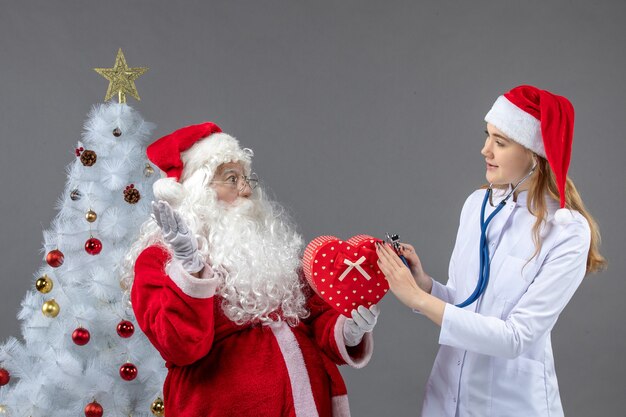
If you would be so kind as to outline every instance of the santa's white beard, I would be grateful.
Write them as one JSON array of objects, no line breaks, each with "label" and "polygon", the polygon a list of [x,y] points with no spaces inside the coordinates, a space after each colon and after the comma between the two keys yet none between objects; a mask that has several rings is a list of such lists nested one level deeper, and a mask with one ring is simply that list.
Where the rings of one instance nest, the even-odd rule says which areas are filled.
[{"label": "santa's white beard", "polygon": [[223,311],[228,318],[238,324],[254,322],[265,324],[283,320],[294,326],[301,318],[307,317],[306,301],[298,271],[300,264],[300,254],[303,242],[301,237],[295,232],[282,208],[276,203],[257,197],[252,199],[239,198],[234,204],[226,204],[213,200],[192,208],[197,220],[196,233],[206,238],[206,246],[201,248],[211,266],[226,272],[216,292],[223,298],[222,307]]}]

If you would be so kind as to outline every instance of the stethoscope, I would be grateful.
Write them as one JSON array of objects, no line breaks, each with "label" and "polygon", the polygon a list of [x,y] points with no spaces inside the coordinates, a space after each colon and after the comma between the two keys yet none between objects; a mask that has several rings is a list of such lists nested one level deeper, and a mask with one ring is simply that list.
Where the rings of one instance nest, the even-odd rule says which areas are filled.
[{"label": "stethoscope", "polygon": [[488,200],[492,206],[491,200],[493,184],[490,183],[483,199],[480,216],[480,227],[481,231],[479,248],[480,252],[479,257],[480,261],[479,274],[479,278],[474,292],[464,301],[456,306],[461,308],[470,305],[476,301],[484,292],[488,283],[490,274],[490,258],[486,233],[488,225],[492,220],[504,207],[509,199],[520,185],[530,177],[537,167],[537,162],[535,159],[533,166],[527,175],[520,180],[517,184],[499,204],[485,221],[485,210]]}]

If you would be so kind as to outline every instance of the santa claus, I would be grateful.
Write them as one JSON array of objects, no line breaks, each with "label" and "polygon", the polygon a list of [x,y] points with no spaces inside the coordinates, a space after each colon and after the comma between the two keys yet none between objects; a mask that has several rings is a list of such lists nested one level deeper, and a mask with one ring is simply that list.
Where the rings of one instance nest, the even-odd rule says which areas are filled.
[{"label": "santa claus", "polygon": [[373,348],[372,332],[379,312],[376,306],[354,310],[350,319],[338,314],[313,292],[302,276],[300,259],[303,242],[280,205],[265,196],[255,174],[250,172],[252,150],[240,148],[238,141],[210,122],[179,129],[148,146],[148,158],[168,175],[154,183],[153,217],[143,225],[140,238],[132,247],[129,258],[134,260],[131,297],[138,324],[165,360],[169,371],[163,388],[167,417],[246,416],[350,416],[347,391],[337,367],[343,363],[359,369],[369,362]]}]

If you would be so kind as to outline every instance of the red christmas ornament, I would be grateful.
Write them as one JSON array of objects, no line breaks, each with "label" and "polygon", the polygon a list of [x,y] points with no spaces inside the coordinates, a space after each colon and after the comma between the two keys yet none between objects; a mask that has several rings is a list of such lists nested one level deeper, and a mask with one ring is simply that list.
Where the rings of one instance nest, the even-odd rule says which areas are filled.
[{"label": "red christmas ornament", "polygon": [[117,332],[119,336],[123,338],[127,338],[131,337],[134,333],[134,327],[133,323],[129,321],[123,320],[117,326]]},{"label": "red christmas ornament", "polygon": [[134,364],[130,363],[127,362],[120,367],[120,374],[121,378],[127,381],[131,381],[135,379],[137,375],[138,371],[136,366]]},{"label": "red christmas ornament", "polygon": [[75,344],[81,346],[86,345],[90,340],[90,333],[87,329],[80,327],[79,326],[72,334],[72,339]]},{"label": "red christmas ornament", "polygon": [[56,249],[51,251],[46,255],[46,261],[50,266],[55,268],[60,266],[62,265],[64,260],[64,256],[62,252],[60,250]]},{"label": "red christmas ornament", "polygon": [[92,238],[88,239],[86,243],[85,244],[85,249],[88,254],[92,255],[96,255],[100,253],[102,249],[102,245],[101,241],[97,239],[92,237]]},{"label": "red christmas ornament", "polygon": [[86,417],[102,417],[103,415],[103,409],[101,405],[95,401],[91,403],[90,403],[86,406],[84,410],[85,414]]},{"label": "red christmas ornament", "polygon": [[6,369],[2,368],[0,368],[0,386],[3,386],[8,384],[10,380],[10,374]]}]

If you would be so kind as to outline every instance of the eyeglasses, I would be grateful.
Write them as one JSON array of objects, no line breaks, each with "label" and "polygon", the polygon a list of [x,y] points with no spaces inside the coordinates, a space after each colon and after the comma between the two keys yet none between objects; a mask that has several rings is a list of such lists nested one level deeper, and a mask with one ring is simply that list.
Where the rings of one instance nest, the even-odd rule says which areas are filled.
[{"label": "eyeglasses", "polygon": [[257,174],[253,172],[248,176],[240,176],[236,174],[230,174],[226,181],[211,181],[211,184],[221,184],[238,191],[238,192],[242,192],[248,185],[252,191],[257,187],[259,182],[259,178]]}]

